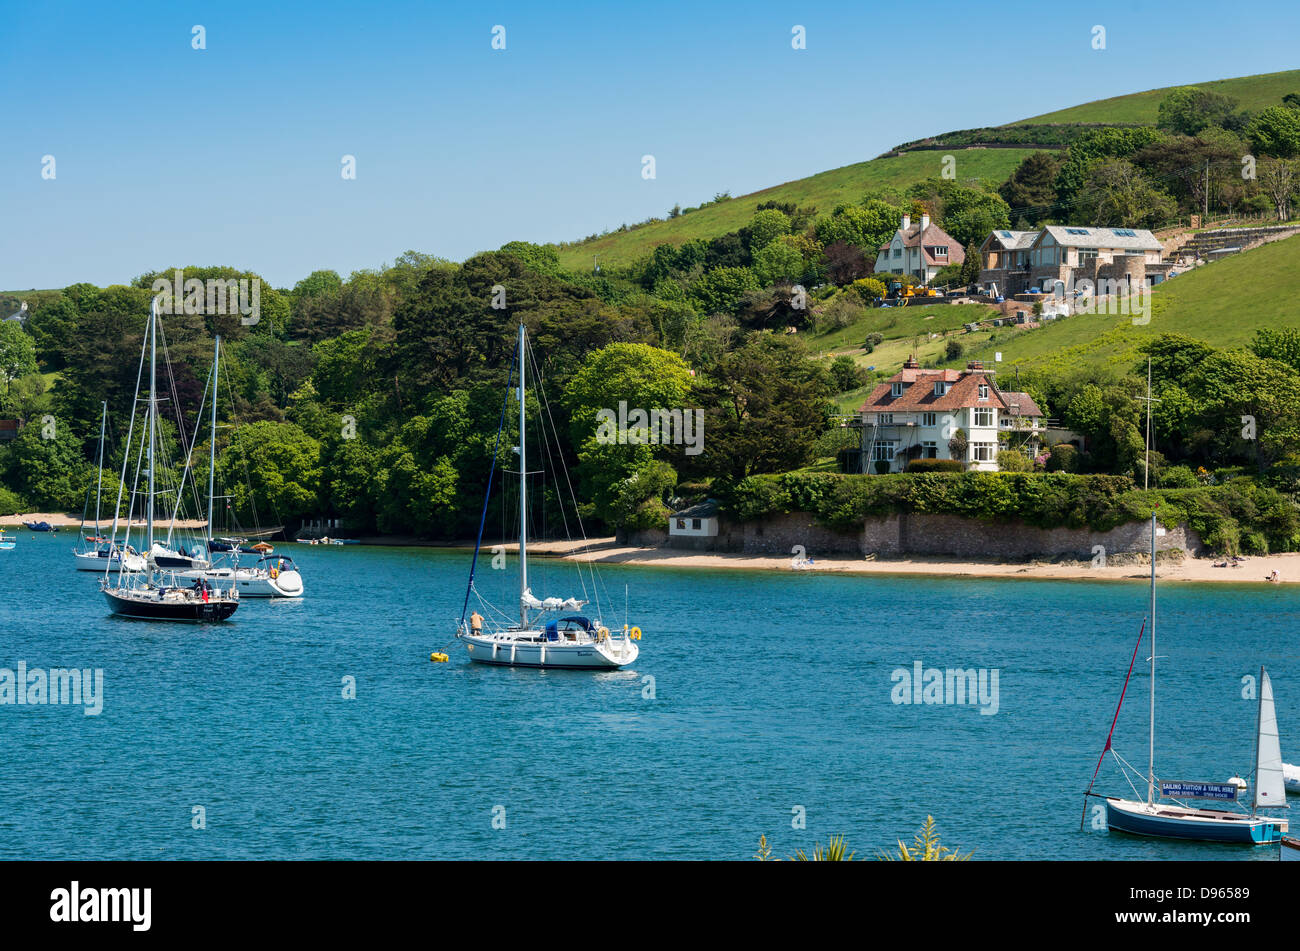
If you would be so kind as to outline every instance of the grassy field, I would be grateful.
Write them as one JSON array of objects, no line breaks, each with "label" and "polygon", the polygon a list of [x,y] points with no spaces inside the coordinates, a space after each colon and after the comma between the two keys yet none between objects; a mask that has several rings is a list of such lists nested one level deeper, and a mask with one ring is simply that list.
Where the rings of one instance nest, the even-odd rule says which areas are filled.
[{"label": "grassy field", "polygon": [[955,155],[957,180],[981,179],[993,182],[1003,182],[1031,149],[955,149],[948,153],[935,151],[909,153],[895,157],[877,159],[831,170],[705,207],[675,219],[658,222],[624,232],[613,233],[587,243],[559,249],[560,264],[576,273],[591,269],[593,254],[605,265],[627,264],[648,253],[659,244],[679,245],[695,238],[713,238],[746,225],[753,216],[756,205],[765,201],[795,202],[800,207],[814,206],[819,213],[829,213],[837,203],[859,200],[867,190],[887,186],[902,188],[924,179],[941,176],[943,154]]},{"label": "grassy field", "polygon": [[[1063,123],[1078,122],[1101,123],[1152,123],[1156,121],[1159,102],[1173,87],[1165,87],[1087,103],[1019,121],[1026,123]],[[1187,84],[1236,98],[1241,108],[1253,111],[1278,104],[1282,96],[1291,92],[1300,92],[1300,70],[1290,71]]]},{"label": "grassy field", "polygon": [[1212,263],[1158,286],[1153,293],[1151,322],[1136,326],[1124,315],[1081,315],[1050,323],[1035,331],[1014,333],[1002,329],[982,344],[968,336],[967,357],[990,360],[996,350],[1003,353],[1002,369],[1018,364],[1023,368],[1083,366],[1097,372],[1126,369],[1138,360],[1137,346],[1157,335],[1174,331],[1223,347],[1247,345],[1257,328],[1300,328],[1300,310],[1294,304],[1300,294],[1300,237],[1293,237]]}]

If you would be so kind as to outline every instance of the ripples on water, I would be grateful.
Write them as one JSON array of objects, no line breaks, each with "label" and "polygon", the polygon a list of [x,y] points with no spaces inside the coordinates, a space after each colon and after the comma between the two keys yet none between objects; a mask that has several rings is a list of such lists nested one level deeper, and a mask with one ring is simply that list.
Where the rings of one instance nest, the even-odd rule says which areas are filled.
[{"label": "ripples on water", "polygon": [[[0,858],[748,858],[764,833],[779,856],[843,832],[861,857],[913,835],[927,814],[934,814],[944,841],[987,859],[1275,858],[1271,851],[1164,842],[1078,831],[1083,792],[1105,738],[1148,593],[1142,583],[897,578],[632,568],[603,569],[621,627],[624,584],[645,639],[634,670],[603,673],[498,669],[469,664],[456,645],[449,665],[430,664],[428,654],[446,646],[463,597],[467,552],[286,546],[303,567],[310,598],[302,602],[245,603],[225,626],[174,626],[110,619],[93,575],[71,570],[71,536],[20,535],[18,550],[0,554],[0,667],[102,667],[106,707],[97,718],[68,707],[0,707],[6,763],[0,774]],[[1276,689],[1285,760],[1300,760],[1300,590],[1262,585],[1244,587],[1165,585],[1160,596],[1157,769],[1167,779],[1222,781],[1252,771],[1255,702],[1242,699],[1241,679],[1267,664]],[[894,705],[891,673],[920,660],[927,666],[999,669],[999,712],[986,717],[974,706]],[[1142,650],[1115,742],[1130,763],[1145,765],[1147,690]],[[568,568],[538,564],[533,589],[569,595]],[[514,575],[484,571],[483,589],[508,594]],[[1113,766],[1106,765],[1098,790],[1128,792]],[[206,830],[190,828],[195,805],[206,809]],[[806,809],[807,829],[790,828],[795,806]],[[346,676],[356,677],[357,699],[341,699]],[[496,806],[504,806],[505,829],[492,828]]]}]

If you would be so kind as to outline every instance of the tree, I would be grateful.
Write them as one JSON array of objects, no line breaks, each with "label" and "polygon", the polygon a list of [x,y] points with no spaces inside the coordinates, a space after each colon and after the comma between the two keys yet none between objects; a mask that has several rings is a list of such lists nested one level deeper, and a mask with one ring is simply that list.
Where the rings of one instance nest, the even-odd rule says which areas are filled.
[{"label": "tree", "polygon": [[259,521],[259,513],[269,512],[277,521],[304,517],[318,511],[321,472],[319,443],[294,424],[263,421],[235,429],[230,445],[219,455],[218,469],[222,482],[231,490],[233,508],[242,520]]},{"label": "tree", "polygon": [[839,286],[847,285],[871,273],[871,269],[861,248],[846,241],[834,241],[824,247],[823,254],[828,280]]},{"label": "tree", "polygon": [[783,282],[798,280],[802,275],[805,268],[804,257],[794,245],[786,240],[787,236],[772,241],[754,253],[753,264],[753,271],[760,285],[769,286]]},{"label": "tree", "polygon": [[774,208],[767,208],[756,212],[749,225],[750,247],[751,255],[768,246],[779,237],[789,234],[791,224],[789,216],[782,211]]},{"label": "tree", "polygon": [[1300,110],[1284,106],[1273,106],[1259,112],[1249,124],[1246,131],[1256,152],[1262,154],[1280,158],[1291,158],[1300,153]]},{"label": "tree", "polygon": [[1174,217],[1176,206],[1172,198],[1154,186],[1148,178],[1132,163],[1123,159],[1112,159],[1098,162],[1088,170],[1080,196],[1080,207],[1087,219],[1095,226],[1123,227],[1128,228],[1155,226]]},{"label": "tree", "polygon": [[1218,126],[1229,128],[1233,125],[1237,101],[1233,98],[1196,87],[1183,87],[1172,90],[1160,103],[1158,109],[1157,127],[1176,133],[1192,136],[1209,126]]},{"label": "tree", "polygon": [[1290,219],[1290,205],[1300,183],[1300,167],[1296,162],[1278,158],[1266,158],[1260,163],[1259,182],[1273,204],[1278,221],[1285,221]]},{"label": "tree", "polygon": [[692,295],[698,303],[700,311],[705,314],[734,313],[747,292],[761,289],[752,269],[745,267],[719,267],[705,273],[691,288]]},{"label": "tree", "polygon": [[0,321],[0,379],[5,385],[5,403],[8,404],[12,380],[37,372],[36,346],[31,336],[22,328],[18,321]]},{"label": "tree", "polygon": [[686,409],[692,393],[693,379],[690,369],[680,357],[673,353],[643,344],[615,343],[588,355],[566,386],[562,400],[569,411],[571,437],[575,447],[597,432],[599,414],[603,409],[618,415],[620,401],[630,409]]},{"label": "tree", "polygon": [[52,439],[46,426],[35,424],[26,426],[0,455],[0,481],[15,489],[27,502],[39,511],[72,511],[80,506],[93,469],[84,459],[81,442],[69,425],[61,425],[56,419]]},{"label": "tree", "polygon": [[1000,186],[999,193],[1012,212],[1033,222],[1041,221],[1049,216],[1056,199],[1055,180],[1063,163],[1061,157],[1053,152],[1033,152],[1023,160],[1008,180]]},{"label": "tree", "polygon": [[826,427],[832,386],[824,366],[809,359],[803,344],[789,337],[763,333],[754,335],[745,345],[723,356],[701,388],[705,411],[705,436],[703,453],[683,461],[702,473],[743,478],[754,473],[786,471],[809,463],[816,438]]},{"label": "tree", "polygon": [[837,242],[842,242],[870,252],[873,256],[881,245],[892,238],[898,228],[903,213],[901,208],[873,198],[862,205],[845,205],[837,207],[831,215],[818,218],[814,224],[814,232],[817,239],[824,247]]}]

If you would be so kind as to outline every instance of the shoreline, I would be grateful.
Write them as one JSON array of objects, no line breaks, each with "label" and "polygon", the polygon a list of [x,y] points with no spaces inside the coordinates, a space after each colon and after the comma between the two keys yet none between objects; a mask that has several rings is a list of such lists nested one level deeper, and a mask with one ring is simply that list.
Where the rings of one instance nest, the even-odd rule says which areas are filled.
[{"label": "shoreline", "polygon": [[[933,556],[877,559],[873,556],[837,555],[811,559],[806,567],[795,568],[792,557],[620,546],[611,539],[599,539],[589,543],[545,542],[532,544],[529,549],[550,557],[601,564],[752,571],[771,571],[859,575],[992,578],[1030,580],[1072,580],[1149,581],[1150,561],[1141,556],[1124,556],[1122,562],[1094,568],[1090,561],[984,562],[954,557]],[[1265,576],[1276,570],[1282,586],[1300,579],[1300,552],[1248,557],[1239,567],[1215,568],[1213,559],[1185,557],[1177,561],[1157,559],[1156,576],[1159,581],[1201,583],[1270,585]],[[518,548],[506,545],[507,552]]]},{"label": "shoreline", "polygon": [[[1022,562],[983,561],[945,556],[882,558],[841,554],[814,558],[798,569],[790,556],[744,554],[616,544],[614,537],[578,541],[538,541],[530,543],[530,552],[543,557],[597,564],[690,569],[822,573],[867,576],[961,577],[1036,580],[1148,581],[1150,574],[1149,563],[1143,555],[1117,556],[1106,567],[1095,567],[1088,561],[1033,560]],[[1178,560],[1157,560],[1156,577],[1161,581],[1214,584],[1270,584],[1264,578],[1276,569],[1282,586],[1300,580],[1300,553],[1249,556],[1239,567],[1215,568],[1213,559],[1185,556]],[[448,550],[473,550],[473,541],[432,541],[403,536],[363,536],[358,540],[366,547],[423,547]],[[0,527],[23,530],[23,521],[46,521],[60,529],[79,528],[80,518],[56,513],[26,513],[0,517]],[[176,527],[203,528],[203,520],[178,522]],[[504,544],[505,552],[516,553],[518,544]],[[100,530],[112,527],[112,520],[100,520]],[[144,526],[143,519],[131,523],[132,529]],[[95,528],[93,519],[85,527]]]}]

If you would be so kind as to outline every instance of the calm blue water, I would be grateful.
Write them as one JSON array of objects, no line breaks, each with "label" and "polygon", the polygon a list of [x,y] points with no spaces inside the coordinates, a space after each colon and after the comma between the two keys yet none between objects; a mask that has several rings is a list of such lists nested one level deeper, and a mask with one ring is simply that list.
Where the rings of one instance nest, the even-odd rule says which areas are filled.
[{"label": "calm blue water", "polygon": [[[1105,738],[1148,592],[1143,584],[832,577],[813,574],[605,568],[601,575],[620,603],[625,583],[645,639],[634,670],[601,674],[500,669],[471,665],[456,646],[450,664],[430,664],[429,651],[445,648],[463,596],[468,557],[464,552],[284,546],[303,566],[310,599],[300,603],[244,603],[229,624],[198,627],[112,620],[90,575],[71,570],[72,533],[52,537],[20,532],[18,550],[0,553],[0,667],[99,667],[105,671],[105,707],[97,718],[68,706],[0,706],[0,858],[748,858],[764,832],[779,856],[843,832],[862,857],[911,834],[931,812],[945,840],[985,859],[1275,858],[1273,851],[1138,840],[1078,829],[1084,790]],[[1285,759],[1300,760],[1300,588],[1165,585],[1161,593],[1158,771],[1166,779],[1219,781],[1252,770],[1255,703],[1241,699],[1241,678],[1267,664],[1276,688]],[[894,705],[890,672],[917,660],[928,666],[999,668],[1000,710],[989,717],[973,706]],[[1147,680],[1137,674],[1117,730],[1116,746],[1133,764],[1145,765]],[[558,591],[572,569],[553,564],[535,569],[534,591]],[[1128,792],[1109,760],[1097,789]],[[506,591],[514,578],[487,570],[484,589]],[[806,808],[807,830],[790,828],[794,806]],[[206,808],[206,830],[190,828],[195,804]],[[342,699],[345,676],[356,677],[357,699]],[[506,829],[492,828],[494,806],[505,806]],[[643,699],[646,676],[654,677],[654,699]]]}]

